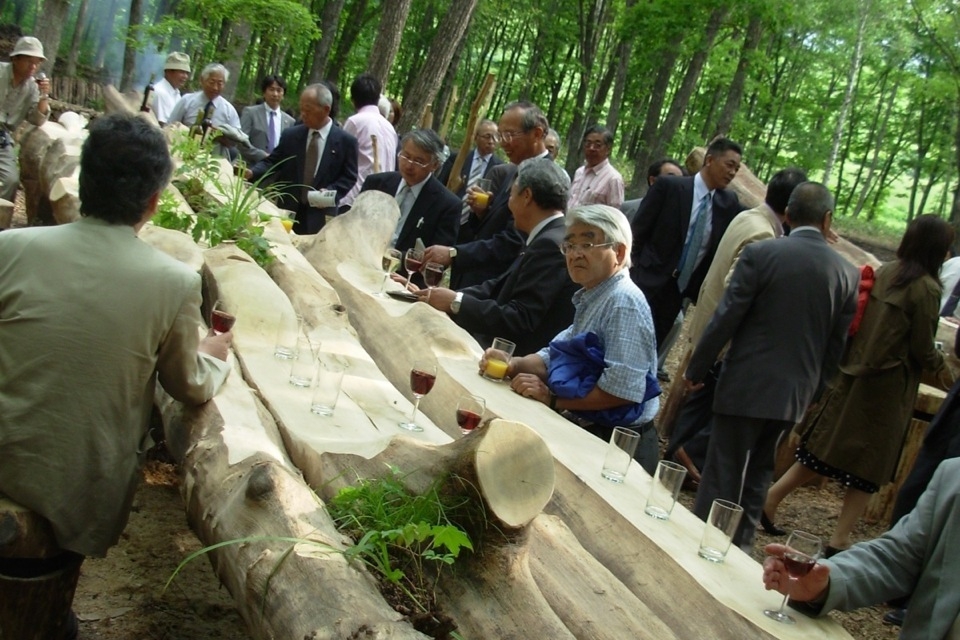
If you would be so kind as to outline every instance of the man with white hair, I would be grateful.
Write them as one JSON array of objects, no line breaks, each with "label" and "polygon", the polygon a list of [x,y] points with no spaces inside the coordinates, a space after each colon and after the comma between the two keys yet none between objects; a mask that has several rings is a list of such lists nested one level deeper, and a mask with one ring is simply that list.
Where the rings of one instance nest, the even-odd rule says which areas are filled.
[{"label": "man with white hair", "polygon": [[[511,358],[507,372],[515,392],[548,405],[596,436],[608,441],[614,426],[626,426],[639,432],[641,437],[634,457],[648,473],[654,473],[658,460],[658,437],[653,421],[659,408],[659,387],[656,381],[656,343],[652,314],[643,294],[629,277],[632,234],[626,218],[618,209],[605,205],[588,205],[568,211],[565,221],[566,234],[561,245],[570,278],[582,287],[573,297],[575,312],[573,323],[554,338],[548,347],[528,356]],[[577,365],[577,374],[586,376],[588,365],[573,361],[570,355],[584,345],[602,351],[602,363],[593,372],[596,384],[589,388],[580,385],[573,396],[564,390],[572,385],[562,376]],[[486,364],[486,353],[479,364],[482,371]]]},{"label": "man with white hair", "polygon": [[[229,72],[222,64],[212,63],[205,66],[201,72],[201,90],[184,96],[177,102],[169,116],[168,123],[179,122],[188,126],[193,126],[207,119],[213,128],[223,125],[228,125],[242,131],[239,115],[233,105],[221,95],[229,76]],[[232,157],[231,151],[222,144],[217,144],[215,153],[228,158]]]},{"label": "man with white hair", "polygon": [[40,66],[46,60],[41,42],[35,37],[24,36],[17,41],[11,55],[11,63],[0,63],[0,198],[13,201],[19,182],[19,171],[12,134],[25,119],[38,127],[45,123],[50,112],[48,103],[49,79],[38,80],[34,77]]},{"label": "man with white hair", "polygon": [[154,84],[153,112],[158,122],[162,125],[166,124],[176,104],[182,96],[181,91],[191,72],[189,55],[181,52],[171,52],[166,59],[164,66],[164,77],[158,82]]}]

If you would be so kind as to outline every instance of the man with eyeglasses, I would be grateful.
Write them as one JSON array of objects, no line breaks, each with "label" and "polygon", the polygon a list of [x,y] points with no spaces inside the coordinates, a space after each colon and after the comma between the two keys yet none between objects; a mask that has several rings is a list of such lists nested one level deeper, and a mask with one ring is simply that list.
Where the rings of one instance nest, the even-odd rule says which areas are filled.
[{"label": "man with eyeglasses", "polygon": [[578,288],[566,272],[563,257],[559,249],[564,237],[564,210],[569,194],[563,169],[547,158],[535,158],[522,162],[510,193],[509,203],[518,230],[528,235],[524,250],[505,273],[484,283],[456,291],[443,288],[417,292],[421,300],[449,314],[456,323],[471,333],[484,348],[489,347],[495,337],[507,338],[515,343],[517,356],[532,353],[546,346],[557,333],[569,325],[573,317],[572,295]]},{"label": "man with eyeglasses", "polygon": [[480,284],[505,272],[521,250],[524,240],[522,235],[516,228],[508,205],[510,190],[519,163],[530,158],[548,156],[543,140],[549,125],[542,111],[532,103],[520,101],[507,105],[498,124],[502,147],[512,163],[495,166],[489,174],[494,189],[488,199],[489,205],[480,206],[469,189],[466,197],[472,211],[460,240],[455,246],[437,245],[428,248],[426,259],[451,267],[451,286],[455,289]]},{"label": "man with eyeglasses", "polygon": [[571,186],[569,208],[587,204],[604,204],[619,208],[624,201],[624,184],[622,176],[609,162],[613,141],[613,133],[603,125],[595,124],[587,129],[583,138],[583,145],[585,164],[577,169]]},{"label": "man with eyeglasses", "polygon": [[461,201],[433,176],[443,156],[443,142],[432,129],[415,129],[404,135],[401,141],[398,162],[399,171],[384,172],[370,175],[364,182],[361,192],[376,190],[396,197],[400,211],[400,217],[390,243],[401,252],[414,247],[418,238],[427,246],[439,243],[451,243],[455,241],[460,222]]},{"label": "man with eyeglasses", "polygon": [[[494,154],[500,141],[496,123],[488,119],[484,119],[478,125],[474,136],[475,148],[466,158],[460,171],[459,185],[453,192],[462,199],[465,195],[469,187],[474,186],[477,180],[488,177],[489,171],[503,162]],[[444,163],[438,174],[438,179],[443,185],[448,186],[450,175],[458,154],[453,152]],[[465,204],[462,212],[469,215],[471,209]]]},{"label": "man with eyeglasses", "polygon": [[[600,438],[608,441],[614,426],[628,426],[640,433],[641,439],[634,457],[648,473],[654,473],[658,460],[658,437],[653,421],[659,408],[659,388],[656,382],[656,346],[651,313],[643,294],[629,277],[632,237],[630,227],[621,211],[605,205],[588,205],[569,211],[565,219],[565,236],[561,246],[570,278],[581,287],[573,296],[575,312],[572,324],[556,336],[549,346],[533,354],[511,358],[506,375],[512,378],[511,388],[518,394],[542,402]],[[576,356],[584,345],[591,346],[600,364],[586,377],[587,366],[579,366],[586,358]],[[586,380],[578,385],[571,384],[569,372],[573,369]],[[486,363],[486,353],[480,364],[482,370]]]},{"label": "man with eyeglasses", "polygon": [[[200,78],[201,90],[181,97],[169,115],[168,123],[179,122],[189,127],[198,123],[202,120],[209,120],[214,129],[223,124],[242,130],[240,118],[234,106],[221,95],[229,76],[229,72],[223,64],[212,63],[205,66],[201,72]],[[233,155],[229,146],[222,138],[218,138],[218,142],[215,146],[215,154],[229,159]]]}]

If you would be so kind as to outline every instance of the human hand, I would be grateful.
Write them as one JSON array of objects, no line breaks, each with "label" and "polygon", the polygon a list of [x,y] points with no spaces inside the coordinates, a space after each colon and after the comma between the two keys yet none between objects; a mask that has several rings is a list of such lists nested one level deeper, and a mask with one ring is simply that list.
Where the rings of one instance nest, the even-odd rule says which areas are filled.
[{"label": "human hand", "polygon": [[684,375],[683,380],[686,392],[688,393],[702,389],[704,386],[704,382],[694,382],[685,377]]},{"label": "human hand", "polygon": [[226,362],[230,346],[232,345],[232,338],[233,336],[231,331],[216,336],[212,329],[200,342],[198,347],[198,351],[206,354]]},{"label": "human hand", "polygon": [[439,245],[434,245],[425,249],[424,258],[424,265],[428,262],[435,262],[447,267],[452,264],[452,259],[450,255],[450,247]]},{"label": "human hand", "polygon": [[44,100],[48,98],[51,88],[51,83],[50,78],[43,72],[37,74],[34,78],[38,88],[40,96],[40,100]]},{"label": "human hand", "polygon": [[505,352],[497,349],[487,348],[481,357],[479,364],[479,374],[484,374],[489,359],[493,359],[508,362],[508,368],[504,377],[510,377],[511,373],[511,364],[512,358]]},{"label": "human hand", "polygon": [[415,284],[411,282],[407,283],[407,278],[396,273],[391,273],[390,277],[392,281],[397,283],[406,285],[406,290],[412,293],[416,293],[420,291],[420,288]]},{"label": "human hand", "polygon": [[456,295],[455,291],[445,288],[437,287],[432,289],[421,289],[415,292],[420,300],[443,312],[450,312],[450,306]]},{"label": "human hand", "polygon": [[512,377],[511,389],[519,395],[533,399],[545,404],[549,404],[551,393],[544,381],[536,375],[529,373],[520,373]]},{"label": "human hand", "polygon": [[791,580],[782,559],[788,548],[784,544],[770,543],[763,548],[768,557],[763,562],[763,582],[766,590],[773,590],[785,595],[789,595],[791,600],[798,602],[807,602],[821,600],[825,597],[830,581],[830,570],[828,566],[817,563],[809,573],[803,577]]}]

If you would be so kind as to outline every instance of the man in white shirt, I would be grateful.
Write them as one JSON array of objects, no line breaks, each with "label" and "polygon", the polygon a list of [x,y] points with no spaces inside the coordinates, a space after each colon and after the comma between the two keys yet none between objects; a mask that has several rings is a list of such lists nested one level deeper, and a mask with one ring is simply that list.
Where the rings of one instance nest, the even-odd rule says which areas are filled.
[{"label": "man in white shirt", "polygon": [[[221,95],[230,73],[222,64],[212,63],[204,67],[201,73],[201,90],[184,96],[178,101],[170,115],[168,123],[179,122],[188,126],[194,126],[208,119],[214,129],[223,124],[242,129],[238,113],[232,104]],[[223,157],[232,158],[231,150],[219,142],[215,146],[214,153]]]},{"label": "man in white shirt", "polygon": [[597,124],[588,128],[583,139],[585,164],[577,169],[571,187],[568,209],[587,204],[605,204],[618,209],[624,201],[624,184],[622,176],[609,162],[613,141],[613,134],[609,129]]},{"label": "man in white shirt", "polygon": [[[343,130],[357,138],[358,146],[358,178],[356,183],[342,200],[341,205],[351,205],[354,199],[360,191],[366,178],[370,174],[395,170],[398,140],[396,131],[391,123],[382,115],[378,106],[382,91],[381,83],[373,76],[365,73],[357,77],[351,85],[351,97],[356,113],[344,123]],[[374,155],[373,137],[376,138],[377,151]]]},{"label": "man in white shirt", "polygon": [[190,66],[190,59],[187,54],[180,52],[171,52],[167,57],[164,68],[164,77],[153,86],[154,95],[153,102],[153,113],[161,126],[166,124],[176,104],[181,99],[181,90],[188,79],[191,71]]}]

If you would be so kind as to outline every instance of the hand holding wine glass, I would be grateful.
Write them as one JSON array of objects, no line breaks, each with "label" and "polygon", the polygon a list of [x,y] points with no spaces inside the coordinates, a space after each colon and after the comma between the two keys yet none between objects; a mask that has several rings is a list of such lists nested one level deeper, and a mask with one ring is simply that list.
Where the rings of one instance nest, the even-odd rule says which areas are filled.
[{"label": "hand holding wine glass", "polygon": [[384,253],[382,257],[382,267],[385,273],[378,296],[381,297],[387,297],[385,289],[386,282],[390,279],[391,274],[395,272],[399,267],[402,257],[401,252],[394,248],[388,248]]},{"label": "hand holding wine glass", "polygon": [[407,272],[407,279],[404,285],[404,289],[406,290],[413,273],[418,272],[423,268],[424,259],[424,251],[412,248],[406,251],[404,258],[404,267]]},{"label": "hand holding wine glass", "polygon": [[236,320],[235,316],[225,311],[222,301],[217,301],[214,305],[211,315],[211,326],[215,335],[220,335],[229,332],[232,328]]},{"label": "hand holding wine glass", "polygon": [[424,281],[428,288],[427,301],[429,301],[432,290],[439,285],[444,275],[445,267],[437,262],[427,262],[423,268]]},{"label": "hand holding wine glass", "polygon": [[399,423],[399,426],[410,431],[419,432],[423,431],[422,427],[416,424],[415,420],[420,400],[425,395],[430,392],[436,382],[437,366],[435,363],[423,360],[416,360],[411,370],[410,379],[411,389],[415,398],[414,405],[409,420]]},{"label": "hand holding wine glass", "polygon": [[[822,552],[822,543],[819,537],[796,529],[790,534],[785,545],[776,550],[783,552],[780,558],[784,571],[789,575],[786,588],[779,590],[785,594],[779,610],[768,609],[764,610],[764,614],[775,621],[787,624],[795,624],[795,619],[785,613],[785,607],[791,595],[792,587],[797,581],[801,580],[813,570]],[[764,580],[767,582],[766,562]]]}]

